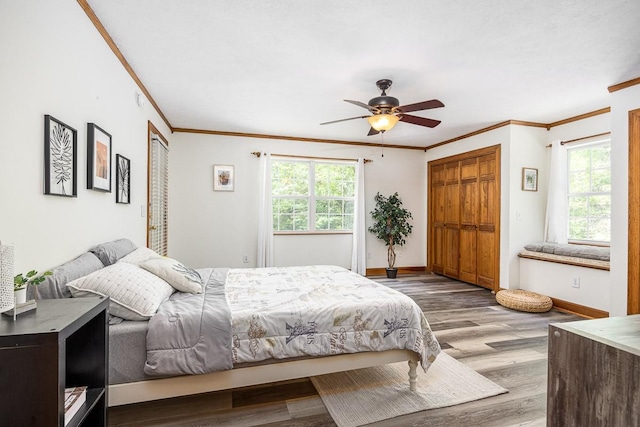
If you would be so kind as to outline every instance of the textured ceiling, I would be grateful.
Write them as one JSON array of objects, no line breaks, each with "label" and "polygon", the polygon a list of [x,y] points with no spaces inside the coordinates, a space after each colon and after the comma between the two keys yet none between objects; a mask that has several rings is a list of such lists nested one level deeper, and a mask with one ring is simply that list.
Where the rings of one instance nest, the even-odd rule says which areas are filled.
[{"label": "textured ceiling", "polygon": [[401,105],[438,98],[446,107],[413,114],[443,121],[434,129],[401,123],[384,135],[386,144],[426,146],[511,119],[549,123],[610,106],[607,87],[640,76],[640,0],[535,0],[525,1],[501,0],[402,0],[398,1],[358,0],[303,1],[299,0],[91,0],[87,1],[173,127],[380,143],[380,136],[366,137],[369,127],[365,119],[320,126],[321,122],[368,114],[366,110],[342,101],[347,98],[364,102],[380,94],[374,83],[383,77],[394,80],[389,95],[399,98]]}]

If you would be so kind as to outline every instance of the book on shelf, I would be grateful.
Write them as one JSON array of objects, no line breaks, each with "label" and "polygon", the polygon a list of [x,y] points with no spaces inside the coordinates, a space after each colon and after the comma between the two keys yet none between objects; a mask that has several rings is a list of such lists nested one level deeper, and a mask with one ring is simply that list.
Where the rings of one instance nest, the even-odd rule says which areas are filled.
[{"label": "book on shelf", "polygon": [[65,401],[64,405],[65,421],[65,427],[86,401],[86,396],[87,386],[79,386],[75,387],[65,388]]}]

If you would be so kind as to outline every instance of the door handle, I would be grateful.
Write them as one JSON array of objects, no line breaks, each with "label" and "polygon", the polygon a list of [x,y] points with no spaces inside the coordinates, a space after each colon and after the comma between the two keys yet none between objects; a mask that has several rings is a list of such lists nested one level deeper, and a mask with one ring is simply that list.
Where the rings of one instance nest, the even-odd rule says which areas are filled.
[{"label": "door handle", "polygon": [[155,230],[158,228],[154,225],[153,225],[149,227],[149,230]]}]

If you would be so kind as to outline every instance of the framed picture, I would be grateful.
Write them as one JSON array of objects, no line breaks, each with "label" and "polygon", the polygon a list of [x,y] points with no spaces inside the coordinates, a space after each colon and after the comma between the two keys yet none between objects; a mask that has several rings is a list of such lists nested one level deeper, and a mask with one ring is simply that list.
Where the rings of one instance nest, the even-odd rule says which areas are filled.
[{"label": "framed picture", "polygon": [[214,165],[214,191],[234,191],[235,181],[234,166],[226,165]]},{"label": "framed picture", "polygon": [[522,170],[522,191],[538,191],[538,169],[534,168],[530,168],[524,167]]},{"label": "framed picture", "polygon": [[49,115],[45,115],[44,148],[44,194],[71,197],[77,197],[77,131],[73,128],[58,120]]},{"label": "framed picture", "polygon": [[87,140],[87,188],[107,192],[111,192],[111,135],[93,123],[88,123]]},{"label": "framed picture", "polygon": [[116,203],[126,204],[130,204],[130,160],[120,154],[116,154]]}]

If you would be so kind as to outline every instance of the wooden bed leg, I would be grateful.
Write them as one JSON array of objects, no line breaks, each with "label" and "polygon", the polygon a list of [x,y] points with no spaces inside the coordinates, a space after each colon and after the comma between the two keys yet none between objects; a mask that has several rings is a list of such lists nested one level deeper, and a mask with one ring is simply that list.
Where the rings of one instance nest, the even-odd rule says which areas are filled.
[{"label": "wooden bed leg", "polygon": [[416,391],[417,385],[417,368],[418,362],[415,360],[410,360],[408,361],[409,369],[409,382],[410,390],[412,391]]}]

